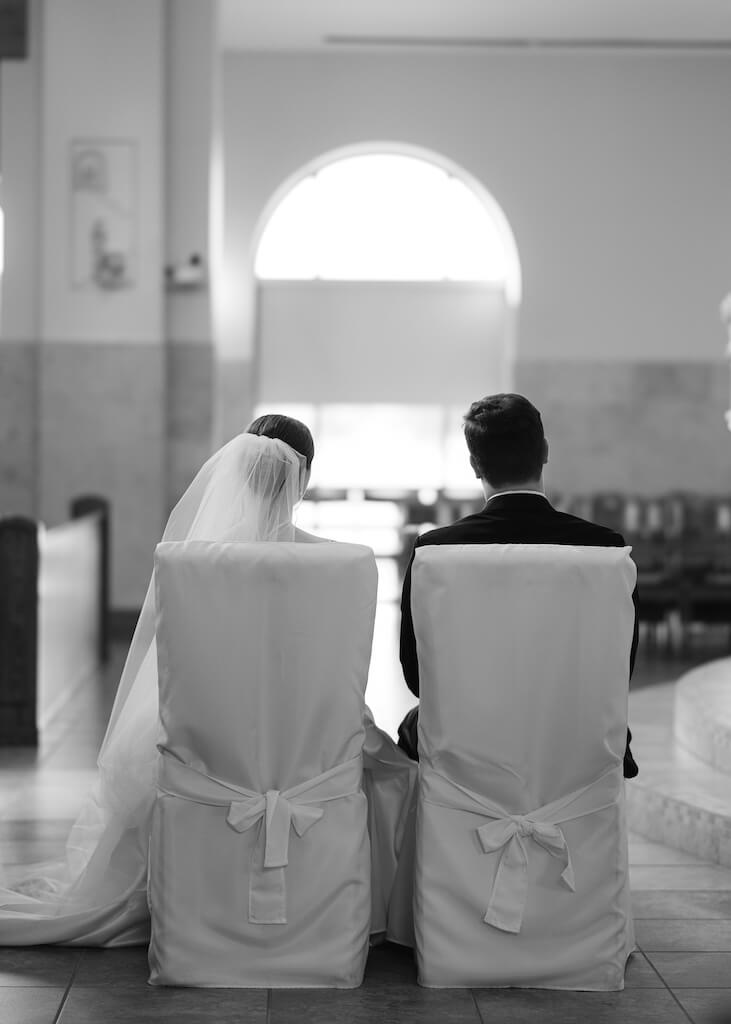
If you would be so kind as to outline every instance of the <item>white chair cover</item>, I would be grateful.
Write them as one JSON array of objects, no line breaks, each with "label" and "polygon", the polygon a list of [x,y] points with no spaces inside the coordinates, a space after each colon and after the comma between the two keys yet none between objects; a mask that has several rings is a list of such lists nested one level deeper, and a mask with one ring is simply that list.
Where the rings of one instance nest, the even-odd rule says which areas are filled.
[{"label": "white chair cover", "polygon": [[376,591],[376,570],[372,550],[354,545],[277,543],[229,544],[188,542],[159,545],[156,553],[157,637],[162,743],[151,841],[149,895],[152,922],[151,983],[233,987],[356,986],[361,983],[368,947],[370,911],[370,866],[366,799],[362,791],[363,700],[371,649]]},{"label": "white chair cover", "polygon": [[489,545],[419,547],[413,564],[412,607],[420,669],[419,771],[414,910],[419,983],[428,986],[505,986],[601,990],[622,989],[626,959],[634,945],[628,875],[623,773],[630,651],[634,612],[631,596],[637,572],[626,548]]}]

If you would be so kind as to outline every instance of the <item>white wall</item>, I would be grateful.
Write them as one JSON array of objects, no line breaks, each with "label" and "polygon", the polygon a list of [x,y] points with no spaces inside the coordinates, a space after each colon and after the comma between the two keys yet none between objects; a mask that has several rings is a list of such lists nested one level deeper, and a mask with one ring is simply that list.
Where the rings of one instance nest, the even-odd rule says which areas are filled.
[{"label": "white wall", "polygon": [[[260,217],[275,192],[304,166],[332,151],[369,142],[403,143],[445,156],[479,181],[501,206],[515,235],[522,271],[523,299],[517,322],[515,385],[541,407],[552,448],[551,486],[566,492],[613,488],[647,494],[682,488],[713,491],[731,487],[731,445],[723,416],[727,403],[727,370],[718,307],[731,278],[731,134],[726,128],[731,89],[731,61],[725,53],[573,50],[557,52],[499,52],[227,54],[224,71],[224,123],[226,154],[226,297],[219,340],[223,369],[219,379],[225,437],[241,426],[256,399],[256,377],[251,368],[255,323],[251,265]],[[473,396],[485,392],[476,378]]]},{"label": "white wall", "polygon": [[4,342],[34,342],[38,341],[40,326],[40,206],[41,140],[40,133],[41,99],[41,12],[39,0],[31,0],[29,7],[29,49],[27,59],[20,61],[0,61],[0,173],[2,177],[1,199],[5,216],[5,263],[2,281],[2,306],[0,318],[0,336]]},{"label": "white wall", "polygon": [[[163,86],[163,0],[54,0],[46,3],[43,39],[43,280],[42,331],[44,340],[160,342],[163,332],[162,256]],[[74,288],[70,272],[72,229],[71,219],[70,147],[73,140],[128,140],[135,149],[135,287],[109,291],[93,287]]]},{"label": "white wall", "polygon": [[515,234],[523,272],[523,300],[519,331],[518,359],[691,360],[719,358],[724,344],[717,313],[719,299],[728,291],[731,262],[731,133],[725,130],[731,87],[731,62],[725,54],[569,51],[559,53],[307,54],[227,54],[224,73],[226,172],[226,277],[229,300],[222,340],[224,351],[249,358],[253,331],[250,262],[257,220],[274,191],[303,165],[332,149],[373,140],[401,141],[443,154],[473,174],[498,200]]}]

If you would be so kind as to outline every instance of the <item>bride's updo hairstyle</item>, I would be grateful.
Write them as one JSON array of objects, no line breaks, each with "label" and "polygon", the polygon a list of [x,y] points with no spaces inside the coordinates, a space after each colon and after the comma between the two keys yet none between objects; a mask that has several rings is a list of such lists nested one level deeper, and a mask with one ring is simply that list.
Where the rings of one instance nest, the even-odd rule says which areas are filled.
[{"label": "bride's updo hairstyle", "polygon": [[309,428],[299,420],[282,414],[266,414],[257,418],[250,423],[245,432],[280,440],[288,445],[305,458],[306,462],[306,469],[309,470],[314,456],[314,442]]},{"label": "bride's updo hairstyle", "polygon": [[[309,428],[299,420],[280,414],[266,414],[255,419],[244,432],[280,441],[285,444],[301,457],[299,486],[300,498],[304,494],[309,476],[309,472],[314,454],[314,442]],[[276,466],[265,467],[260,463],[256,476],[250,480],[250,484],[263,495],[268,494],[272,497],[276,497],[285,485],[286,471],[285,464],[277,462]]]}]

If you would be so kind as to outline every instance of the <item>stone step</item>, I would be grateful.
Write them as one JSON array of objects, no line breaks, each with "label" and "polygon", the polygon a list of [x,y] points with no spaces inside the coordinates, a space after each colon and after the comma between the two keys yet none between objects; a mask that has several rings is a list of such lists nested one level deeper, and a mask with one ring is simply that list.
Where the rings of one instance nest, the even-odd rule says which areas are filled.
[{"label": "stone step", "polygon": [[675,736],[679,743],[696,757],[731,777],[731,658],[724,658],[699,667],[683,676],[676,684],[674,726]]},{"label": "stone step", "polygon": [[731,867],[731,776],[697,757],[675,735],[676,682],[646,688],[630,693],[629,720],[633,735],[633,751],[640,767],[639,777],[626,783],[628,825],[631,830],[645,837],[684,851],[705,860]]}]

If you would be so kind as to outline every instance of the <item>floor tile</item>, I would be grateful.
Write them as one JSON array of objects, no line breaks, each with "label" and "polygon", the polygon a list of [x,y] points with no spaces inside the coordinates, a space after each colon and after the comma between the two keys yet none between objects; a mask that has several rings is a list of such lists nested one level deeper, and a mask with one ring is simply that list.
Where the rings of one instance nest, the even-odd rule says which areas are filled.
[{"label": "floor tile", "polygon": [[41,755],[38,747],[0,747],[0,769],[4,779],[8,780],[14,777],[25,777],[37,769],[41,761]]},{"label": "floor tile", "polygon": [[80,987],[113,986],[118,989],[120,986],[141,988],[146,986],[149,974],[147,946],[101,950],[90,949],[83,952],[73,984]]},{"label": "floor tile", "polygon": [[350,990],[273,990],[271,996],[269,1024],[375,1024],[480,1024],[480,1018],[471,993],[468,989],[424,989],[414,985],[368,986]]},{"label": "floor tile", "polygon": [[[96,736],[77,735],[71,732],[56,748],[45,757],[43,763],[44,769],[51,769],[94,772],[100,744],[100,738]],[[95,775],[90,774],[89,786]]]},{"label": "floor tile", "polygon": [[60,817],[75,819],[94,780],[94,774],[90,772],[59,772],[55,778],[50,778],[45,774],[39,778],[35,778],[26,785],[19,788],[10,801],[3,805],[2,812],[3,819],[22,820],[56,820]]},{"label": "floor tile", "polygon": [[78,950],[53,947],[0,947],[0,986],[67,986],[80,957]]},{"label": "floor tile", "polygon": [[625,988],[665,988],[664,982],[641,951],[635,951],[628,960],[625,972]]},{"label": "floor tile", "polygon": [[673,991],[679,988],[727,988],[731,991],[731,952],[693,952],[647,951],[646,956]]},{"label": "floor tile", "polygon": [[715,865],[698,866],[694,865],[680,865],[676,866],[630,866],[630,881],[632,890],[698,890],[731,892],[731,870]]},{"label": "floor tile", "polygon": [[687,1017],[667,989],[637,988],[608,993],[505,989],[501,990],[476,990],[475,995],[484,1024],[688,1024]]},{"label": "floor tile", "polygon": [[662,918],[705,919],[731,919],[731,892],[697,891],[667,891],[663,890],[649,891],[634,891],[632,897],[634,916],[638,919]]},{"label": "floor tile", "polygon": [[731,992],[723,989],[680,989],[675,994],[681,1004],[690,1016],[695,1024],[731,1024]]},{"label": "floor tile", "polygon": [[651,920],[635,919],[636,943],[645,951],[731,951],[731,920],[690,921],[674,919],[666,920],[655,919]]},{"label": "floor tile", "polygon": [[57,1024],[267,1024],[267,990],[235,989],[199,989],[154,987],[146,985],[133,987],[117,986],[82,987],[73,985]]},{"label": "floor tile", "polygon": [[631,865],[678,865],[691,864],[703,866],[705,862],[691,854],[650,840],[630,836],[629,845],[629,860]]},{"label": "floor tile", "polygon": [[7,1024],[53,1024],[55,1016],[64,994],[64,988],[42,987],[12,987],[10,988],[0,988],[0,1020]]}]

